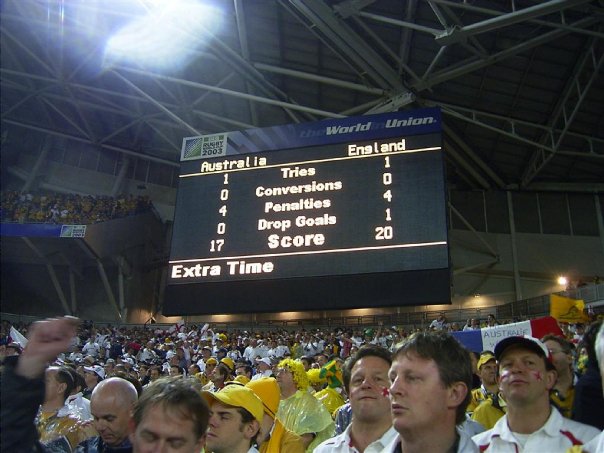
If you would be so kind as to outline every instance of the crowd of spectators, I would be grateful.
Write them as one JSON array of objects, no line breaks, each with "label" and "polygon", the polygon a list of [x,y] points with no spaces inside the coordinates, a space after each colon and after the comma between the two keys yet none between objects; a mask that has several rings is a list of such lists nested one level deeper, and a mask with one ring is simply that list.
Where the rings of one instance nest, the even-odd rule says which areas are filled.
[{"label": "crowd of spectators", "polygon": [[[377,362],[387,360],[392,366],[389,379],[393,383],[399,366],[406,370],[408,353],[401,355],[400,346],[421,339],[440,338],[442,354],[457,357],[459,350],[446,352],[450,330],[468,330],[498,324],[492,315],[487,320],[470,319],[463,328],[452,328],[444,313],[425,328],[413,331],[380,325],[363,329],[314,329],[258,331],[216,329],[209,325],[174,325],[169,328],[150,325],[135,327],[95,326],[91,321],[80,324],[67,352],[62,352],[46,371],[47,395],[35,420],[42,440],[56,451],[74,451],[77,445],[96,434],[88,421],[93,420],[101,442],[110,442],[111,438],[95,415],[94,395],[103,395],[103,387],[120,385],[126,395],[132,387],[139,397],[164,378],[184,380],[211,405],[237,405],[239,401],[252,401],[247,393],[231,389],[221,397],[215,396],[235,385],[249,388],[268,400],[263,401],[268,419],[261,415],[249,418],[251,436],[242,440],[251,444],[271,438],[261,427],[264,422],[273,433],[278,420],[281,440],[285,436],[292,444],[291,451],[332,451],[324,445],[345,445],[338,441],[326,441],[333,435],[350,435],[354,409],[351,385],[366,385],[350,383],[350,372],[369,373],[355,367],[370,360]],[[548,352],[545,372],[556,371],[556,377],[548,390],[548,405],[567,419],[574,419],[602,430],[604,425],[602,390],[593,344],[600,321],[595,321],[591,330],[584,325],[565,325],[561,336],[544,336],[542,348]],[[451,414],[453,426],[464,426],[463,445],[472,445],[469,436],[494,428],[503,416],[516,417],[511,397],[500,389],[501,353],[489,351],[472,353],[462,348],[474,375],[474,380],[468,387],[468,399],[460,398]],[[6,362],[23,351],[15,336],[15,329],[27,336],[29,326],[2,322],[1,352]],[[405,431],[397,428],[396,415],[403,410],[393,405],[394,428],[380,431],[380,448]],[[387,399],[389,383],[380,381],[379,386],[369,385],[363,391],[373,389]],[[220,423],[210,417],[208,430],[216,429],[216,437],[208,436],[218,446]],[[437,352],[424,352],[425,346],[415,345],[416,353],[427,359]],[[571,427],[584,435],[596,432],[577,424]],[[48,387],[49,378],[52,382],[67,383],[65,387]],[[56,423],[57,413],[67,418],[63,424]],[[460,417],[457,404],[463,405],[464,417]],[[397,391],[400,385],[391,384],[390,392]],[[374,355],[371,359],[360,360],[365,354]],[[380,427],[385,423],[381,410]],[[121,378],[117,383],[110,378]]]},{"label": "crowd of spectators", "polygon": [[28,193],[16,191],[1,191],[1,222],[26,223],[79,224],[91,224],[142,213],[152,211],[152,202],[148,196],[142,196],[124,195],[115,197],[100,195],[99,196],[45,192]]}]

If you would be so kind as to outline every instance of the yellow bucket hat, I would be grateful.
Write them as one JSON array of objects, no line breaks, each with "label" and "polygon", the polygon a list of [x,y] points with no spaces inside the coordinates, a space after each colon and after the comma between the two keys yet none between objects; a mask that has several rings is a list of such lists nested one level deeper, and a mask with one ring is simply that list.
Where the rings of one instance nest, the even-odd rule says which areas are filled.
[{"label": "yellow bucket hat", "polygon": [[228,385],[218,392],[201,391],[201,393],[204,398],[210,407],[216,400],[226,405],[236,407],[241,407],[245,409],[260,423],[262,423],[264,412],[264,407],[262,402],[251,389],[245,387],[240,385]]}]

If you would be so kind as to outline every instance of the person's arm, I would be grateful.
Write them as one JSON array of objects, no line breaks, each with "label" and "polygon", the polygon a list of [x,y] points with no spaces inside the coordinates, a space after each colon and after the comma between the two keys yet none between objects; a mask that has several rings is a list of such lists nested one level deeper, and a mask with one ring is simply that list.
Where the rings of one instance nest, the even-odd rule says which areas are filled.
[{"label": "person's arm", "polygon": [[28,344],[22,353],[19,357],[15,371],[17,375],[25,378],[32,379],[42,377],[48,363],[56,358],[58,354],[67,350],[76,331],[79,319],[71,317],[64,317],[57,319],[51,319],[34,323],[30,329]]},{"label": "person's arm", "polygon": [[44,372],[48,363],[56,358],[58,354],[66,350],[69,346],[73,337],[76,333],[76,327],[79,321],[75,318],[67,317],[38,322],[31,326],[28,344],[15,363],[6,364],[1,380],[0,439],[3,451],[18,452],[29,452],[39,450],[38,435],[34,422],[37,411],[44,398]]}]

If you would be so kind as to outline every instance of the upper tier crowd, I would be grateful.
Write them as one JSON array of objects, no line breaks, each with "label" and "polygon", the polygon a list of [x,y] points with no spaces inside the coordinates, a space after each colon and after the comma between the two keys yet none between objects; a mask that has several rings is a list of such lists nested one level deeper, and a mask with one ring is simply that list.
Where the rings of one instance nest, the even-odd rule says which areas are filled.
[{"label": "upper tier crowd", "polygon": [[1,191],[1,222],[28,223],[79,224],[91,224],[142,213],[152,211],[152,203],[149,197],[143,196],[122,195],[117,197],[96,195],[97,196],[46,192],[27,193],[16,191]]},{"label": "upper tier crowd", "polygon": [[[448,332],[452,330],[470,330],[498,323],[491,315],[486,321],[470,320],[461,329],[451,325],[443,313],[426,328],[411,333],[395,326],[360,329],[269,331],[218,330],[207,324],[158,328],[152,325],[137,328],[99,327],[70,318],[41,321],[27,326],[2,323],[2,451],[87,452],[132,452],[164,451],[232,453],[275,452],[476,452],[480,451],[553,452],[604,452],[604,404],[602,381],[604,370],[604,330],[601,320],[592,319],[591,324],[568,325],[539,339],[519,335],[502,339],[492,351],[469,351]],[[23,340],[16,330],[30,337],[26,347],[22,347]]]}]

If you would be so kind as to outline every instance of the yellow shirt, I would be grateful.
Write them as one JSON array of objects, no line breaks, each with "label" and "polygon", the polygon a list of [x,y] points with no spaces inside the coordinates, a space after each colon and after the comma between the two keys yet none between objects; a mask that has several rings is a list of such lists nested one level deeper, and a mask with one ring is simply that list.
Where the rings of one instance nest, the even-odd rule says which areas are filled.
[{"label": "yellow shirt", "polygon": [[484,426],[486,430],[492,429],[496,423],[506,412],[506,402],[499,396],[499,407],[494,407],[492,399],[488,398],[476,407],[472,415],[472,419],[478,422]]},{"label": "yellow shirt", "polygon": [[573,404],[575,390],[572,386],[567,393],[567,394],[564,398],[555,390],[550,393],[550,400],[563,416],[567,418],[571,418],[571,415]]},{"label": "yellow shirt", "polygon": [[492,394],[488,393],[482,386],[479,388],[471,390],[471,399],[465,412],[471,413],[483,402],[487,399],[492,397]]}]

